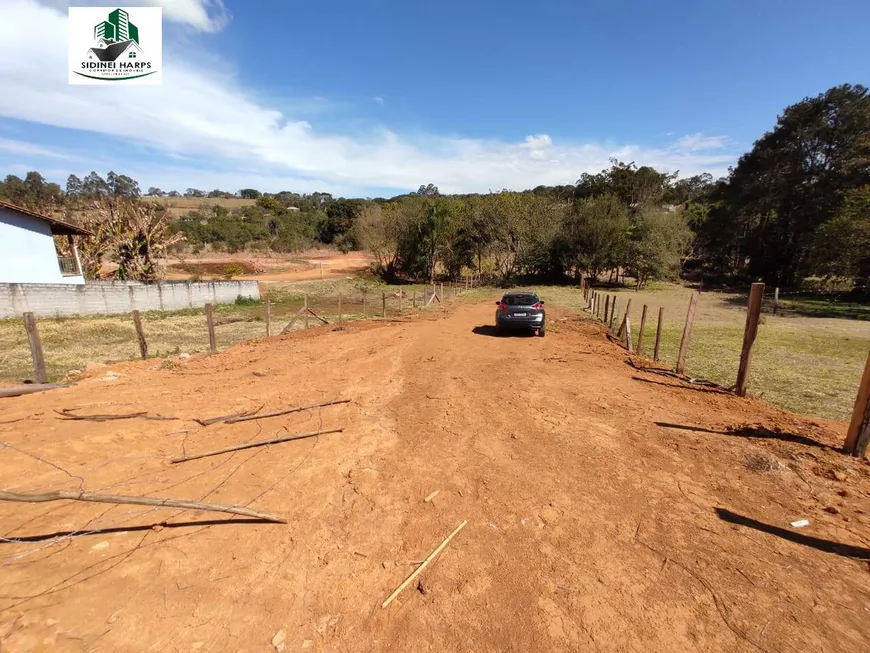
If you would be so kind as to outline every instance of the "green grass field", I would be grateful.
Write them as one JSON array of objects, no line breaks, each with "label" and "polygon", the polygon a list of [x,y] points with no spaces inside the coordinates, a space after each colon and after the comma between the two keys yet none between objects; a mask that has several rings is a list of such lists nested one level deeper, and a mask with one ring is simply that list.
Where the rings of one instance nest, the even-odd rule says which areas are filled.
[{"label": "green grass field", "polygon": [[[792,311],[805,312],[805,306],[793,300],[787,315],[772,316],[766,304],[755,345],[749,382],[749,393],[788,410],[821,417],[844,420],[849,419],[870,345],[870,321],[827,317],[810,317]],[[735,385],[746,315],[746,295],[720,292],[703,292],[699,301],[686,366],[689,375],[707,379],[729,387]],[[630,319],[636,346],[643,305],[649,306],[644,341],[645,354],[652,356],[658,310],[664,308],[661,350],[661,361],[671,365],[675,364],[692,290],[676,285],[662,285],[657,289],[635,292],[629,289],[600,289],[617,297],[617,315],[622,318],[627,301],[631,299]],[[541,288],[541,294],[553,305],[581,311],[584,304],[581,294],[574,288]],[[852,315],[861,314],[861,306],[828,306],[815,299],[812,308],[824,315],[840,313]]]}]

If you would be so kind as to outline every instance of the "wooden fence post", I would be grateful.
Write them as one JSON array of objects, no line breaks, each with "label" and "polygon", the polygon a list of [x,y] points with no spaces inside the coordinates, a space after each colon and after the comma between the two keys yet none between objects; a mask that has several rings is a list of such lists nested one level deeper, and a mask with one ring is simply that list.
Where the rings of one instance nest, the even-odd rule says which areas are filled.
[{"label": "wooden fence post", "polygon": [[870,441],[870,401],[870,355],[868,355],[855,403],[851,421],[844,446],[845,453],[855,456],[863,457],[866,453],[867,448]]},{"label": "wooden fence post", "polygon": [[303,315],[303,321],[304,329],[309,329],[309,317],[308,306],[309,308],[308,299],[308,295],[306,292],[304,295],[304,308],[306,309]]},{"label": "wooden fence post", "polygon": [[628,322],[632,300],[630,297],[627,302],[624,316],[617,333],[617,337],[621,337],[625,329]]},{"label": "wooden fence post", "polygon": [[416,309],[417,305],[416,294],[416,290],[412,290],[412,308]]},{"label": "wooden fence post", "polygon": [[339,293],[338,298],[338,323],[341,324],[342,320],[342,293]]},{"label": "wooden fence post", "polygon": [[773,315],[777,315],[778,311],[779,299],[779,287],[775,288],[774,298],[774,302]]},{"label": "wooden fence post", "polygon": [[677,362],[675,370],[677,374],[684,374],[685,370],[685,363],[687,354],[697,305],[700,295],[700,291],[694,291],[691,297],[682,336]]},{"label": "wooden fence post", "polygon": [[265,305],[265,319],[266,333],[266,337],[271,337],[271,304],[269,300],[266,300]]},{"label": "wooden fence post", "polygon": [[627,311],[624,322],[625,326],[625,345],[628,352],[632,354],[632,338],[631,333],[630,318]]},{"label": "wooden fence post", "polygon": [[752,349],[757,334],[763,299],[765,283],[753,283],[750,291],[744,335],[737,380],[736,391],[739,396],[746,396]]},{"label": "wooden fence post", "polygon": [[654,350],[654,361],[658,362],[660,358],[660,347],[661,335],[663,323],[663,318],[664,308],[660,306],[659,310]]},{"label": "wooden fence post", "polygon": [[637,355],[640,356],[642,355],[642,350],[644,335],[645,326],[647,317],[648,307],[645,303],[643,306],[641,319],[638,336],[638,342],[636,350]]},{"label": "wooden fence post", "polygon": [[618,302],[617,303],[617,298],[614,294],[611,308],[610,317],[608,326],[612,330],[617,312],[618,310],[617,306]]},{"label": "wooden fence post", "polygon": [[386,317],[386,293],[382,291],[382,317]]},{"label": "wooden fence post", "polygon": [[24,325],[27,335],[32,358],[32,365],[35,381],[40,384],[44,384],[48,382],[43,351],[41,341],[37,327],[36,321],[32,312],[25,312],[23,316],[24,318]]},{"label": "wooden fence post", "polygon": [[134,324],[136,329],[140,353],[142,359],[145,360],[148,358],[148,350],[139,310],[133,310],[132,313]]},{"label": "wooden fence post", "polygon": [[605,299],[604,312],[603,320],[606,326],[607,323],[610,305],[610,295],[607,295]]},{"label": "wooden fence post", "polygon": [[213,309],[213,305],[210,303],[205,303],[205,311],[209,340],[209,347],[211,352],[216,352],[216,338],[214,326]]}]

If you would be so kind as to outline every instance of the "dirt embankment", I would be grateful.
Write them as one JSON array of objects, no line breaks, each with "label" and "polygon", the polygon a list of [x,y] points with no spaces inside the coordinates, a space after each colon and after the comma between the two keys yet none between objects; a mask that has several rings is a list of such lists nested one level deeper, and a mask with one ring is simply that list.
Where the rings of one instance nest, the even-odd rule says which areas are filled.
[{"label": "dirt embankment", "polygon": [[[121,377],[107,380],[104,369],[72,388],[3,401],[0,437],[7,445],[0,460],[4,489],[18,492],[71,489],[240,503],[285,516],[288,525],[257,523],[212,514],[80,503],[0,504],[3,540],[0,544],[0,643],[8,651],[273,650],[282,630],[285,650],[340,651],[869,651],[870,466],[836,453],[844,426],[796,417],[762,404],[633,369],[593,323],[555,320],[546,338],[494,336],[489,304],[402,322],[360,323],[336,332],[324,327],[167,365],[149,361],[111,366]],[[258,421],[201,427],[190,418],[319,401],[341,395],[354,403]],[[172,465],[170,457],[293,432],[342,426],[342,433]],[[444,537],[466,518],[470,523],[424,573],[385,611],[379,604]],[[61,420],[53,410],[74,407],[94,413],[146,411],[179,421],[78,422]],[[794,530],[789,523],[809,518],[810,526]]]},{"label": "dirt embankment", "polygon": [[365,252],[352,252],[345,254],[328,251],[313,251],[289,258],[280,256],[258,257],[243,253],[235,255],[186,257],[182,260],[171,259],[164,261],[164,278],[171,280],[180,280],[194,277],[206,279],[220,279],[231,275],[232,279],[271,282],[285,282],[343,278],[355,275],[369,268],[373,257]]}]

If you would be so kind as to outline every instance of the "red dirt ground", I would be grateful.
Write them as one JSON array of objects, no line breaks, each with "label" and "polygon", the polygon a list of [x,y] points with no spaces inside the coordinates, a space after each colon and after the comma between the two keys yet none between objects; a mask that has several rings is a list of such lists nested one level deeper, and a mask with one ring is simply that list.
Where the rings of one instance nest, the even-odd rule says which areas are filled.
[{"label": "red dirt ground", "polygon": [[[150,361],[110,366],[123,376],[106,381],[104,368],[71,388],[0,401],[0,471],[6,491],[29,492],[79,488],[107,493],[194,499],[256,508],[287,517],[289,524],[254,523],[215,513],[78,503],[0,504],[0,535],[0,557],[0,651],[274,651],[283,630],[285,651],[787,651],[870,651],[870,465],[837,453],[846,426],[795,416],[765,405],[630,368],[625,352],[606,340],[598,325],[556,314],[547,338],[490,336],[491,305],[474,305],[400,322],[358,323],[336,332],[326,326],[165,365]],[[201,427],[191,420],[265,406],[265,411],[339,396],[351,397],[354,403],[241,424]],[[170,457],[322,426],[346,428],[340,433],[172,465]],[[178,421],[64,422],[53,410],[74,407],[97,413],[143,411],[182,418]],[[461,521],[470,523],[391,606],[381,610],[380,603]],[[721,431],[747,424],[764,426],[728,436]],[[807,517],[810,526],[794,530],[789,523]]]}]

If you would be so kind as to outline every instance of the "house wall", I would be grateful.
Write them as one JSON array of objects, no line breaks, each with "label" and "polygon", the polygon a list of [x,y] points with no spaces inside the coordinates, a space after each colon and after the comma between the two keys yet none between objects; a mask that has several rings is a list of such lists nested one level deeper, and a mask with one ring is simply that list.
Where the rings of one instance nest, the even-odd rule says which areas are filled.
[{"label": "house wall", "polygon": [[161,310],[172,310],[203,307],[207,303],[217,304],[234,302],[239,297],[260,299],[259,287],[256,281],[173,282],[146,284],[136,282],[106,282],[94,281],[84,285],[75,286],[56,284],[0,284],[0,318],[20,317],[26,312],[33,312],[36,317],[58,317],[78,315],[96,315],[128,313],[135,309],[142,311]]},{"label": "house wall", "polygon": [[64,284],[84,284],[83,276],[62,276],[58,262],[57,253],[52,236],[50,225],[42,220],[0,207],[0,283],[41,283]]}]

